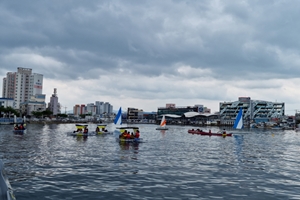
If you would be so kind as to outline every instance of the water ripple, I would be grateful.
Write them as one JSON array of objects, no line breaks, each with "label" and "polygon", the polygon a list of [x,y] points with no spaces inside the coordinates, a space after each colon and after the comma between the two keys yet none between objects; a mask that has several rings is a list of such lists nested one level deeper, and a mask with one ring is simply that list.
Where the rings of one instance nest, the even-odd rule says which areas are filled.
[{"label": "water ripple", "polygon": [[[257,130],[238,133],[231,137],[212,137],[188,134],[187,130],[193,127],[175,126],[164,132],[156,131],[154,125],[139,125],[145,142],[137,145],[118,144],[111,135],[82,138],[67,136],[67,132],[74,129],[74,124],[61,124],[45,125],[29,124],[27,135],[13,135],[10,126],[0,126],[0,155],[5,164],[5,170],[18,199],[157,199],[258,199],[300,199],[298,192],[300,188],[300,176],[298,172],[300,146],[300,136],[292,131],[265,131]],[[96,125],[90,124],[91,131]]]}]

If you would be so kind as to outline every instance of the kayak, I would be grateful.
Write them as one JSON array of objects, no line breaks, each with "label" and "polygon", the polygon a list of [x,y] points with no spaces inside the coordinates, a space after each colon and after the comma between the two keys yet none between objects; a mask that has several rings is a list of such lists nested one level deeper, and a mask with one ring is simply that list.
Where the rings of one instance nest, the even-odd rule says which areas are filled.
[{"label": "kayak", "polygon": [[222,134],[224,133],[217,133],[207,132],[200,130],[188,130],[188,133],[195,134],[203,135],[214,136],[224,136],[222,137],[228,136],[232,136],[232,133]]}]

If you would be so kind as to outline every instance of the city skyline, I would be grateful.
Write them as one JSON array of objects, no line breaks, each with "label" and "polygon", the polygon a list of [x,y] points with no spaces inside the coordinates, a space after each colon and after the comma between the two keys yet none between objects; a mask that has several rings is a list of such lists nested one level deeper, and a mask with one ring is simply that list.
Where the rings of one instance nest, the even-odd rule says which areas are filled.
[{"label": "city skyline", "polygon": [[298,65],[300,57],[298,38],[298,27],[295,21],[299,15],[298,8],[300,2],[290,1],[273,1],[263,2],[257,1],[225,2],[216,0],[192,1],[122,1],[115,0],[111,1],[67,2],[62,1],[26,3],[28,2],[1,2],[0,7],[4,18],[0,23],[3,28],[0,56],[0,76],[5,77],[7,72],[14,72],[18,67],[31,68],[35,72],[43,75],[43,91],[47,103],[55,87],[58,95],[61,106],[71,111],[74,105],[92,103],[98,100],[109,102],[115,109],[132,107],[142,109],[147,112],[157,111],[157,107],[162,107],[169,103],[173,103],[177,106],[186,106],[200,104],[210,108],[212,113],[219,110],[219,103],[234,101],[243,96],[253,99],[275,102],[285,102],[285,113],[291,115],[300,109],[300,98],[297,94],[298,90],[300,69]]}]

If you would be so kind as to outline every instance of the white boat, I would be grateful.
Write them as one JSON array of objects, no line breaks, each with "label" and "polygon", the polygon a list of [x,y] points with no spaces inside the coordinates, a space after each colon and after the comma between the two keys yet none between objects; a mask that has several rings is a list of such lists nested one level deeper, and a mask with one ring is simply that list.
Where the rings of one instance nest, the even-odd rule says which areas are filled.
[{"label": "white boat", "polygon": [[239,112],[234,123],[234,124],[233,128],[236,129],[242,129],[243,127],[243,111],[241,107],[239,111]]},{"label": "white boat", "polygon": [[165,115],[163,115],[161,121],[160,126],[155,129],[158,130],[168,130],[168,128],[166,126],[166,122]]},{"label": "white boat", "polygon": [[11,200],[16,200],[15,196],[14,196],[12,188],[6,176],[5,177],[4,169],[4,165],[1,159],[0,162],[0,197],[1,195],[0,199]]}]

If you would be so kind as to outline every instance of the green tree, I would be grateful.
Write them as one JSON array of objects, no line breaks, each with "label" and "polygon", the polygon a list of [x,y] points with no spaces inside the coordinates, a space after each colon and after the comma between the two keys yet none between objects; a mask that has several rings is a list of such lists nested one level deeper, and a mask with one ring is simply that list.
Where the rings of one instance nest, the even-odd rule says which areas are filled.
[{"label": "green tree", "polygon": [[66,114],[57,114],[57,116],[63,118],[67,118],[69,116]]},{"label": "green tree", "polygon": [[44,110],[46,111],[42,111],[42,115],[49,117],[53,114],[53,112],[49,110]]},{"label": "green tree", "polygon": [[10,115],[18,115],[19,114],[18,111],[11,107],[8,107],[6,108],[2,106],[1,108],[0,106],[0,112],[2,113],[2,117],[4,113],[7,117],[10,113]]}]

